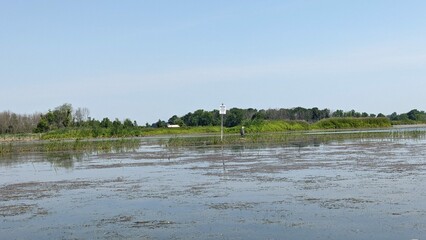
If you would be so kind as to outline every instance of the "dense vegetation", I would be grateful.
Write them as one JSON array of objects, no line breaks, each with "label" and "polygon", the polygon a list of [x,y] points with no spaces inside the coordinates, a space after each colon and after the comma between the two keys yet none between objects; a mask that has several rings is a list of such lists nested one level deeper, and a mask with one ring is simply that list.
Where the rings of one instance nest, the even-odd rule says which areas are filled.
[{"label": "dense vegetation", "polygon": [[23,153],[46,152],[53,152],[57,151],[66,152],[72,151],[107,152],[117,152],[137,149],[140,145],[140,140],[134,139],[101,140],[95,141],[85,140],[77,140],[71,141],[56,141],[40,142],[28,144],[0,144],[0,156],[16,154]]},{"label": "dense vegetation", "polygon": [[388,116],[389,119],[395,124],[408,124],[425,123],[426,121],[426,114],[424,111],[420,111],[416,109],[414,109],[408,112],[409,113],[399,114],[399,115],[395,112]]},{"label": "dense vegetation", "polygon": [[[220,131],[221,117],[218,110],[208,111],[200,109],[181,116],[174,115],[166,121],[160,120],[154,123],[143,126],[138,126],[137,122],[129,119],[122,120],[117,119],[111,120],[106,117],[100,120],[89,117],[90,113],[87,108],[78,108],[74,110],[71,104],[64,104],[43,114],[21,115],[13,113],[9,111],[0,113],[0,133],[4,139],[6,135],[29,134],[36,133],[39,139],[65,139],[96,138],[125,137],[166,134],[216,133]],[[290,109],[270,109],[266,110],[231,108],[224,117],[225,133],[238,133],[241,125],[245,125],[247,133],[272,132],[320,129],[372,128],[389,127],[393,124],[405,124],[426,123],[426,113],[415,109],[403,114],[392,113],[391,115],[361,113],[354,110],[346,112],[342,110],[331,111],[327,109],[313,108],[309,109],[299,107]],[[178,128],[167,128],[168,124],[181,126]]]},{"label": "dense vegetation", "polygon": [[[288,109],[277,109],[259,110],[251,108],[245,109],[235,108],[231,108],[227,113],[224,120],[224,127],[234,127],[242,124],[246,124],[251,121],[264,120],[284,120],[305,121],[310,123],[318,121],[325,118],[329,118],[331,115],[330,110],[326,109],[321,110],[317,108],[307,109],[299,107],[298,108]],[[175,124],[183,126],[219,126],[221,123],[221,119],[218,110],[206,111],[201,109],[192,113],[191,112],[181,117],[175,115],[170,118],[167,123],[170,124]],[[159,120],[154,126],[167,124],[163,121]],[[352,117],[348,115],[347,117]]]},{"label": "dense vegetation", "polygon": [[[251,108],[245,109],[235,108],[231,108],[227,113],[224,120],[224,126],[229,127],[234,127],[240,125],[249,125],[253,122],[266,120],[271,121],[277,120],[292,121],[301,121],[312,124],[324,119],[337,118],[341,118],[354,119],[352,118],[363,119],[388,118],[395,124],[407,124],[426,123],[426,112],[414,109],[407,113],[401,114],[394,113],[388,116],[381,113],[377,114],[362,112],[357,112],[353,110],[346,112],[342,110],[331,111],[328,109],[324,109],[312,108],[308,109],[300,107],[289,109],[277,109],[259,110]],[[170,118],[167,122],[161,120],[151,125],[154,127],[163,127],[169,124],[176,124],[182,126],[219,126],[221,122],[219,112],[218,110],[206,111],[201,109],[194,112],[187,113],[186,115],[179,117],[175,115]],[[355,124],[348,124],[348,127],[356,127],[360,124],[353,123]],[[335,128],[340,128],[338,127],[346,124],[337,124]]]},{"label": "dense vegetation", "polygon": [[18,114],[8,111],[3,111],[5,112],[0,112],[0,134],[12,134],[25,133],[29,133],[33,132],[40,120],[40,114],[38,113],[27,115]]},{"label": "dense vegetation", "polygon": [[376,128],[391,127],[391,122],[388,118],[384,117],[378,118],[336,118],[324,119],[317,122],[311,126],[311,129],[346,129],[367,128]]},{"label": "dense vegetation", "polygon": [[407,139],[426,139],[426,131],[417,130],[415,131],[371,131],[334,132],[332,135],[330,132],[323,131],[313,134],[310,132],[292,132],[288,134],[269,133],[259,134],[252,134],[242,138],[237,135],[232,135],[225,137],[222,143],[219,136],[189,137],[184,138],[180,137],[173,137],[168,140],[167,145],[170,147],[195,146],[212,146],[225,144],[228,145],[239,145],[243,144],[246,146],[254,143],[257,147],[260,144],[265,144],[269,145],[271,144],[290,145],[302,147],[303,146],[312,144],[317,145],[331,141],[343,141],[351,139],[370,139],[379,138],[384,140]]},{"label": "dense vegetation", "polygon": [[167,145],[170,147],[195,146],[212,146],[225,144],[228,145],[239,145],[243,144],[246,146],[252,144],[258,145],[263,144],[269,145],[274,144],[299,146],[300,147],[312,144],[317,145],[331,141],[342,141],[350,139],[370,139],[379,138],[384,140],[405,139],[426,139],[426,131],[417,130],[415,131],[358,131],[336,132],[331,133],[326,131],[316,132],[292,132],[288,134],[267,133],[259,134],[254,133],[243,138],[237,135],[232,135],[225,137],[222,143],[219,136],[189,137],[173,137],[168,140]]}]

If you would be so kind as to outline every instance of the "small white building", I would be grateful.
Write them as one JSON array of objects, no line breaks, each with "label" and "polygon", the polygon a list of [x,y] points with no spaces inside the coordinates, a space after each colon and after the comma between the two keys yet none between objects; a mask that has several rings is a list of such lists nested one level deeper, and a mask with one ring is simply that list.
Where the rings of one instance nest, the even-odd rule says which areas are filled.
[{"label": "small white building", "polygon": [[178,128],[181,126],[177,125],[167,124],[167,127],[170,128]]}]

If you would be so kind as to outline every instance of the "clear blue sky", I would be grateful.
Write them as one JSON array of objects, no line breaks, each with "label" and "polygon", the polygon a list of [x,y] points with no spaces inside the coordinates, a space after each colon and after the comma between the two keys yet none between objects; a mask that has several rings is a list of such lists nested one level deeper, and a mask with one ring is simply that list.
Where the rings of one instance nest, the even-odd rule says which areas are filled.
[{"label": "clear blue sky", "polygon": [[128,117],[142,124],[160,119],[166,120],[174,114],[181,115],[199,109],[216,110],[222,102],[231,107],[267,109],[272,108],[313,107],[349,110],[354,109],[361,112],[390,114],[394,111],[401,113],[413,109],[426,110],[426,1],[359,0],[309,1],[261,0],[167,1],[157,0],[119,1],[93,0],[53,1],[0,0],[0,109],[21,113],[43,112],[65,103],[70,103],[75,107],[87,107],[95,118],[109,117],[123,119]]}]

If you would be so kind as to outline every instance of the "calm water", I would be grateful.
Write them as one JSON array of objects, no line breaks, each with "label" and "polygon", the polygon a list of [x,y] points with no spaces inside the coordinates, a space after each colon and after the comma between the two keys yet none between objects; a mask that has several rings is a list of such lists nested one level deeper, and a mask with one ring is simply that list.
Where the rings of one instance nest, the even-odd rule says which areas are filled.
[{"label": "calm water", "polygon": [[77,153],[23,154],[0,159],[0,239],[7,239],[408,239],[426,239],[426,139],[388,140],[384,139],[350,140],[311,145],[295,146],[248,147],[238,146],[220,148],[180,148],[170,149],[152,142],[143,141],[140,147],[132,151],[117,153]]}]

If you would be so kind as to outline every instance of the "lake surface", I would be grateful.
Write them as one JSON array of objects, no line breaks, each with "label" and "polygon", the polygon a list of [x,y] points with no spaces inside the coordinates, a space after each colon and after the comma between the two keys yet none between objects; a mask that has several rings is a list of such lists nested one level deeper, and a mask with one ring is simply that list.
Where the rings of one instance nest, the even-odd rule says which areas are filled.
[{"label": "lake surface", "polygon": [[361,139],[297,145],[206,147],[169,148],[154,141],[142,140],[140,147],[125,151],[80,153],[76,152],[19,154],[0,159],[0,239],[408,239],[425,239],[426,232],[426,140],[422,138],[410,139]]}]

